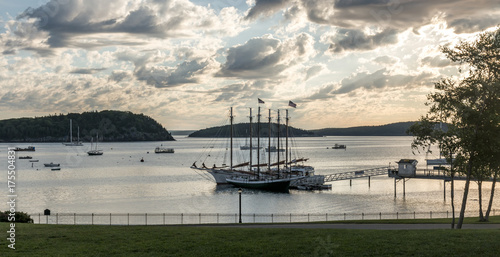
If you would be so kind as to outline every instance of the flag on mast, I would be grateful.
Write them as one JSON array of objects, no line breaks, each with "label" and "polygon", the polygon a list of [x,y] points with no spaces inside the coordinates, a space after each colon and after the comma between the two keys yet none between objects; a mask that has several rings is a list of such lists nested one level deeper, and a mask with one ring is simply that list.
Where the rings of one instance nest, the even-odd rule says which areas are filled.
[{"label": "flag on mast", "polygon": [[260,104],[264,104],[265,102],[259,98],[258,99],[258,103]]},{"label": "flag on mast", "polygon": [[290,100],[288,105],[291,107],[296,108],[296,104],[291,101]]}]

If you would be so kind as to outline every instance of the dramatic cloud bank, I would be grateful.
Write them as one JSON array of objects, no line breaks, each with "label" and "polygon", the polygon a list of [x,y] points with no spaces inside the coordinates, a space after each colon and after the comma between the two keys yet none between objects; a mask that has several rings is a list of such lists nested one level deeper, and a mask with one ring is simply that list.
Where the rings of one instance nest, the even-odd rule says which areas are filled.
[{"label": "dramatic cloud bank", "polygon": [[266,101],[265,108],[286,108],[289,99],[299,104],[293,111],[295,126],[310,128],[340,126],[373,125],[416,119],[427,110],[424,103],[435,82],[445,76],[460,76],[459,67],[440,53],[440,46],[455,44],[461,40],[470,40],[482,31],[492,29],[499,24],[500,6],[495,1],[368,0],[250,0],[245,2],[223,1],[210,2],[182,0],[157,1],[109,0],[52,0],[43,2],[31,0],[23,2],[13,2],[1,8],[6,13],[0,13],[0,119],[27,116],[109,109],[126,110],[147,114],[156,118],[169,129],[196,129],[216,125],[227,108],[234,105],[238,117],[246,117],[247,108],[256,106],[258,97]]}]

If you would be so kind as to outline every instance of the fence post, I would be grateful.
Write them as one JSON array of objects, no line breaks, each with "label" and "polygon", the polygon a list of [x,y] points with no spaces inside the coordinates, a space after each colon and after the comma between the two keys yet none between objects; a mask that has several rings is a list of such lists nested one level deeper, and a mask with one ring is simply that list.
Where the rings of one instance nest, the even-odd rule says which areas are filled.
[{"label": "fence post", "polygon": [[147,226],[148,225],[147,220],[147,213],[145,213],[145,225]]},{"label": "fence post", "polygon": [[449,211],[447,211],[447,219],[449,215]]},{"label": "fence post", "polygon": [[199,213],[199,224],[201,224],[201,213]]},{"label": "fence post", "polygon": [[432,219],[432,211],[430,211],[430,219]]},{"label": "fence post", "polygon": [[362,213],[362,220],[364,220],[364,213]]},{"label": "fence post", "polygon": [[397,219],[399,219],[399,212],[397,212]]},{"label": "fence post", "polygon": [[76,225],[76,213],[74,213],[74,225]]},{"label": "fence post", "polygon": [[58,213],[56,213],[56,224],[58,224]]},{"label": "fence post", "polygon": [[40,224],[40,220],[41,214],[39,213],[38,217],[39,215],[39,223],[37,224]]},{"label": "fence post", "polygon": [[310,222],[309,213],[308,214],[308,222]]},{"label": "fence post", "polygon": [[127,213],[127,225],[130,225],[129,218],[129,213]]},{"label": "fence post", "polygon": [[217,223],[219,223],[219,213],[217,213]]},{"label": "fence post", "polygon": [[91,216],[92,216],[91,219],[91,224],[94,225],[94,213],[92,213]]},{"label": "fence post", "polygon": [[292,223],[292,214],[290,212],[290,223]]},{"label": "fence post", "polygon": [[271,213],[272,223],[274,223],[273,217],[273,213],[272,215]]},{"label": "fence post", "polygon": [[181,213],[181,224],[183,224],[183,213]]},{"label": "fence post", "polygon": [[253,222],[256,223],[256,215],[254,212],[253,217]]},{"label": "fence post", "polygon": [[414,219],[416,219],[416,212],[414,210]]},{"label": "fence post", "polygon": [[163,213],[163,225],[167,225],[165,223],[165,213]]},{"label": "fence post", "polygon": [[346,213],[344,213],[344,220],[346,220]]},{"label": "fence post", "polygon": [[326,221],[328,221],[328,213],[326,213]]},{"label": "fence post", "polygon": [[381,213],[382,212],[379,213],[380,219],[381,220],[382,218],[381,215],[382,217]]},{"label": "fence post", "polygon": [[109,218],[110,222],[110,226],[112,223],[112,213],[110,213],[110,220]]}]

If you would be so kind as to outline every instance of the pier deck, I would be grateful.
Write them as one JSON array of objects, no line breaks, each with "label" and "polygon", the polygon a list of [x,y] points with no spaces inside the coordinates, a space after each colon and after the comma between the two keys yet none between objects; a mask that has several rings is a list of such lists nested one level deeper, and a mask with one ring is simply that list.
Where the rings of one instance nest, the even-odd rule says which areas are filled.
[{"label": "pier deck", "polygon": [[349,180],[358,178],[376,176],[383,175],[387,175],[388,173],[388,167],[378,167],[380,168],[375,168],[363,170],[353,171],[341,173],[326,175],[325,174],[325,178],[324,182],[329,182],[343,180]]}]

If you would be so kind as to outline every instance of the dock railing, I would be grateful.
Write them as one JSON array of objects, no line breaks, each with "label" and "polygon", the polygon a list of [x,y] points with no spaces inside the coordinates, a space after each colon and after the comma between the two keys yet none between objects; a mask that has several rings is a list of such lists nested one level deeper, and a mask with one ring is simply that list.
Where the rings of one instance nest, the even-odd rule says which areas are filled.
[{"label": "dock railing", "polygon": [[[148,213],[54,213],[51,215],[45,215],[42,213],[34,213],[30,215],[35,224],[53,224],[76,225],[172,225],[205,224],[227,224],[238,223],[239,217],[237,213]],[[385,212],[355,213],[307,213],[303,214],[291,213],[269,214],[241,214],[242,223],[299,223],[349,220],[377,220],[400,219],[419,219],[452,218],[452,213],[448,211],[442,212],[427,211],[429,212],[403,212],[389,213]],[[477,211],[470,211],[466,213],[466,217],[477,217]],[[500,214],[500,210],[493,209],[490,215]],[[457,218],[459,214],[457,211],[455,214]]]}]

